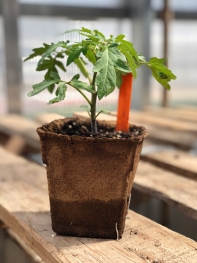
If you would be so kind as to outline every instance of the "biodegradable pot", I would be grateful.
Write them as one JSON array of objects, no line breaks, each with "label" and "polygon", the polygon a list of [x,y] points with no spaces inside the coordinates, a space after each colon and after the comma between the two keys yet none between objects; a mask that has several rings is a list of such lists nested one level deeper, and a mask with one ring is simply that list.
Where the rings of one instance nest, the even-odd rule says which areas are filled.
[{"label": "biodegradable pot", "polygon": [[[132,135],[131,138],[103,138],[80,136],[74,135],[70,136],[61,134],[63,127],[72,119],[67,118],[54,121],[37,129],[41,142],[42,157],[43,161],[46,165],[48,182],[52,224],[52,230],[58,234],[77,236],[105,238],[121,238],[124,230],[126,216],[129,203],[129,199],[134,178],[142,147],[143,140],[147,133],[144,127],[138,127],[134,125],[130,128],[140,129],[140,135]],[[114,123],[106,124],[111,127],[115,127]],[[106,123],[101,123],[100,125],[104,127]]]}]

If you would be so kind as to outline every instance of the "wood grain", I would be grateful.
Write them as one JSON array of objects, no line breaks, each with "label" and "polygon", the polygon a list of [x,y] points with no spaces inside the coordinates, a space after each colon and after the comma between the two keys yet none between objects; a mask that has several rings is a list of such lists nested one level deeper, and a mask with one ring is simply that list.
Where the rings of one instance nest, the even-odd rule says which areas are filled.
[{"label": "wood grain", "polygon": [[[146,139],[146,141],[151,139],[152,143],[169,144],[180,149],[185,150],[190,150],[193,146],[195,142],[197,139],[196,135],[194,133],[186,132],[182,130],[173,130],[166,127],[161,127],[158,125],[153,125],[153,123],[145,122],[141,121],[138,119],[133,119],[132,118],[131,123],[135,123],[136,125],[140,125],[145,126],[149,133],[149,135]],[[101,114],[98,116],[98,120],[104,120],[109,121],[111,120],[116,121],[116,113],[112,111],[111,115]],[[76,112],[75,111],[74,116],[84,118],[82,117],[87,118],[88,114],[85,112]]]},{"label": "wood grain", "polygon": [[[45,169],[42,167],[21,158],[13,155],[0,148],[0,219],[15,231],[27,245],[31,248],[46,262],[54,263],[59,262],[63,263],[68,262],[78,263],[82,262],[99,263],[110,262],[117,263],[146,263],[160,262],[173,263],[197,263],[197,243],[162,226],[129,210],[126,226],[126,230],[123,239],[118,241],[114,240],[107,240],[57,236],[53,236],[51,226]],[[148,179],[146,179],[147,167],[139,170],[139,175],[142,171],[144,183],[149,189]],[[182,194],[181,187],[179,193],[177,189],[176,194]],[[166,184],[164,188],[166,191]]]},{"label": "wood grain", "polygon": [[10,137],[18,135],[23,138],[28,145],[34,148],[40,149],[40,145],[37,133],[36,134],[36,130],[39,125],[38,123],[22,116],[15,114],[8,114],[10,115],[6,115],[0,116],[0,132],[6,134],[10,136]]},{"label": "wood grain", "polygon": [[189,111],[185,109],[177,108],[170,108],[152,107],[146,107],[145,113],[146,112],[154,116],[159,116],[163,118],[168,118],[172,119],[181,120],[187,122],[197,122],[197,113],[195,110],[191,110]]},{"label": "wood grain", "polygon": [[140,160],[137,171],[134,183],[134,187],[140,191],[146,193],[150,194],[152,196],[162,200],[167,203],[175,206],[182,211],[197,220],[197,181],[193,180],[180,176],[176,174],[157,167],[149,163]]},{"label": "wood grain", "polygon": [[[150,151],[150,153],[146,152],[145,154],[141,155],[141,159],[149,162],[167,170],[170,171],[174,172],[178,174],[197,181],[197,156],[192,155],[183,151],[178,150],[174,149],[172,150],[168,150],[168,148],[161,150],[155,148],[155,151],[153,152]],[[144,149],[146,149],[145,146]]]}]

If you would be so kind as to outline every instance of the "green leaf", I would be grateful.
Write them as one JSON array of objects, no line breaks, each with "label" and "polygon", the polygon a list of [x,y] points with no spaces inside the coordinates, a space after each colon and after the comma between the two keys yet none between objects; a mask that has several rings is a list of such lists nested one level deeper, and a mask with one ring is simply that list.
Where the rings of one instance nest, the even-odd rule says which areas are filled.
[{"label": "green leaf", "polygon": [[53,43],[51,44],[43,54],[41,58],[38,63],[38,66],[42,63],[45,58],[50,56],[52,52],[53,52],[59,47],[65,47],[67,43],[68,42],[59,41],[59,42],[55,44]]},{"label": "green leaf", "polygon": [[47,88],[51,85],[59,82],[59,80],[55,80],[57,79],[53,80],[45,80],[40,83],[33,85],[33,91],[29,92],[27,95],[30,97],[35,95],[41,92]]},{"label": "green leaf", "polygon": [[121,42],[125,37],[125,35],[123,34],[118,35],[115,39],[115,42]]},{"label": "green leaf", "polygon": [[50,76],[52,79],[59,80],[60,78],[59,74],[56,72],[52,72],[54,71],[50,72]]},{"label": "green leaf", "polygon": [[86,54],[87,50],[86,46],[84,47],[80,47],[75,49],[71,51],[68,57],[67,62],[67,66],[70,65],[74,60],[75,62],[75,59],[79,58],[79,57],[81,53]]},{"label": "green leaf", "polygon": [[74,88],[79,89],[85,90],[91,93],[93,93],[96,91],[93,88],[93,86],[86,83],[78,80],[80,76],[79,74],[78,74],[74,76],[68,84],[69,84],[74,87]]},{"label": "green leaf", "polygon": [[131,69],[133,77],[136,78],[137,76],[137,72],[136,70],[137,66],[134,59],[133,58],[133,57],[128,50],[121,50],[121,51],[125,56],[127,58],[127,62],[129,66]]},{"label": "green leaf", "polygon": [[171,88],[168,82],[169,82],[176,79],[176,77],[172,72],[172,71],[167,68],[164,63],[165,63],[165,59],[159,59],[155,57],[154,57],[150,59],[151,60],[144,65],[146,65],[151,69],[153,77],[164,87],[169,90]]},{"label": "green leaf", "polygon": [[127,73],[131,72],[131,70],[127,64],[126,65],[126,60],[122,53],[115,47],[117,46],[114,46],[110,45],[109,48],[109,55],[111,60],[113,61],[115,68],[119,70],[120,71]]},{"label": "green leaf", "polygon": [[125,40],[120,40],[121,43],[118,48],[119,48],[120,52],[124,54],[127,60],[128,65],[131,69],[132,70],[132,74],[135,78],[137,77],[137,73],[136,69],[140,66],[140,61],[137,52],[131,43]]},{"label": "green leaf", "polygon": [[98,98],[101,99],[105,96],[109,95],[114,89],[116,85],[116,73],[115,68],[123,72],[131,72],[131,69],[127,66],[125,62],[125,58],[116,47],[106,48],[103,52],[98,52],[97,55],[99,58],[95,64],[93,70],[95,72],[99,72],[99,73],[96,78],[95,82],[98,88]]},{"label": "green leaf", "polygon": [[45,53],[48,48],[50,45],[44,43],[44,45],[43,43],[44,47],[34,48],[32,51],[34,52],[28,56],[30,57],[27,57],[24,61],[24,62],[38,56],[40,56],[44,53]]},{"label": "green leaf", "polygon": [[65,72],[66,70],[66,69],[61,61],[56,60],[55,63],[56,67],[57,65],[61,70]]},{"label": "green leaf", "polygon": [[116,74],[116,85],[119,89],[121,87],[123,79],[122,78],[122,73],[119,71],[117,71]]},{"label": "green leaf", "polygon": [[88,60],[94,65],[96,62],[96,58],[94,53],[91,49],[87,49],[87,51],[85,55]]},{"label": "green leaf", "polygon": [[83,75],[87,78],[88,78],[89,74],[87,71],[87,70],[84,66],[84,64],[82,60],[80,59],[82,58],[77,58],[79,59],[75,59],[74,63],[75,63]]},{"label": "green leaf", "polygon": [[114,88],[116,84],[116,75],[113,61],[111,59],[109,53],[109,49],[105,49],[105,51],[103,52],[98,52],[97,55],[99,58],[95,64],[93,70],[95,72],[99,72],[99,74],[97,74],[95,84],[96,84],[98,88],[97,92],[98,94],[98,98],[101,99],[108,94],[112,87],[113,88]]},{"label": "green leaf", "polygon": [[65,83],[63,82],[61,82],[58,87],[56,91],[56,97],[48,102],[48,104],[53,104],[64,100],[66,95],[65,96],[67,88],[67,87]]}]

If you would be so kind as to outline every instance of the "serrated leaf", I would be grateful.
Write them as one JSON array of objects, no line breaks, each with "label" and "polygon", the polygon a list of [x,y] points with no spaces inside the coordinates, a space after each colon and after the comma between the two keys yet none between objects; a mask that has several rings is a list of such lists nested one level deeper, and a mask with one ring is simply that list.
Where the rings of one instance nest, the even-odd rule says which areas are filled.
[{"label": "serrated leaf", "polygon": [[138,55],[139,61],[142,62],[140,61],[145,62],[146,62],[146,60],[144,56],[140,55]]},{"label": "serrated leaf", "polygon": [[79,59],[75,59],[74,63],[76,64],[82,74],[83,74],[87,79],[89,75],[81,60],[81,58],[77,58]]},{"label": "serrated leaf", "polygon": [[119,71],[117,71],[116,74],[116,85],[119,89],[121,87],[123,79],[122,78],[122,73]]},{"label": "serrated leaf", "polygon": [[152,57],[149,62],[146,63],[147,66],[151,69],[152,73],[152,74],[157,81],[164,87],[169,90],[171,88],[168,82],[169,82],[176,79],[176,77],[172,72],[172,71],[167,68],[164,64],[165,63],[165,59],[159,59],[155,57]]},{"label": "serrated leaf", "polygon": [[71,51],[68,57],[67,62],[67,66],[69,65],[74,61],[76,60],[74,59],[78,59],[81,53],[86,54],[87,50],[86,46],[84,47],[77,48]]},{"label": "serrated leaf", "polygon": [[119,42],[123,40],[125,37],[125,35],[123,34],[118,35],[115,39],[115,42]]},{"label": "serrated leaf", "polygon": [[88,60],[94,65],[96,63],[96,59],[95,55],[92,50],[88,49],[85,55]]},{"label": "serrated leaf", "polygon": [[89,28],[82,27],[80,31],[81,32],[85,32],[91,34],[93,34],[92,30],[88,29]]},{"label": "serrated leaf", "polygon": [[101,99],[108,94],[109,94],[109,91],[115,87],[116,83],[116,75],[113,61],[111,59],[109,53],[109,49],[105,49],[105,51],[103,52],[99,52],[98,54],[99,58],[95,64],[93,70],[94,72],[98,72],[100,73],[96,76],[96,80],[95,83],[98,88],[97,92],[98,94],[98,98]]},{"label": "serrated leaf", "polygon": [[137,73],[136,69],[137,67],[135,61],[129,51],[125,50],[121,50],[123,54],[124,54],[127,59],[127,62],[132,72],[133,77],[135,78],[137,77]]},{"label": "serrated leaf", "polygon": [[55,80],[59,80],[60,78],[59,74],[56,72],[51,71],[50,73],[50,77]]},{"label": "serrated leaf", "polygon": [[38,56],[40,56],[44,53],[45,53],[49,46],[49,45],[44,43],[44,45],[43,43],[44,47],[34,48],[32,51],[34,52],[28,56],[30,57],[27,57],[24,61],[24,62]]},{"label": "serrated leaf", "polygon": [[75,75],[74,75],[72,79],[70,80],[72,81],[77,80],[81,77],[79,76],[81,75],[77,74]]},{"label": "serrated leaf", "polygon": [[55,65],[57,65],[61,70],[65,72],[66,70],[66,69],[61,61],[57,60],[55,61]]},{"label": "serrated leaf", "polygon": [[59,82],[58,80],[45,80],[40,83],[33,85],[33,91],[32,91],[27,94],[29,97],[38,94],[47,88],[51,85],[56,83],[60,83]]},{"label": "serrated leaf", "polygon": [[79,78],[79,74],[78,74],[74,76],[69,83],[70,85],[77,89],[80,89],[85,90],[89,92],[94,93],[95,91],[93,88],[93,86],[86,83],[78,80]]},{"label": "serrated leaf", "polygon": [[136,66],[136,68],[140,66],[140,62],[138,57],[138,53],[137,52],[133,46],[133,44],[125,40],[121,40],[121,44],[119,45],[119,49],[123,54],[123,52],[130,55],[126,56],[127,60],[131,60],[131,56],[132,58],[135,62]]},{"label": "serrated leaf", "polygon": [[67,43],[68,42],[59,41],[59,42],[55,44],[53,43],[50,45],[42,56],[38,63],[38,66],[42,63],[45,58],[51,55],[51,53],[55,51],[58,47],[65,47]]},{"label": "serrated leaf", "polygon": [[123,72],[131,72],[131,69],[127,66],[125,62],[125,58],[116,47],[112,47],[114,48],[108,48],[103,52],[98,52],[97,55],[99,58],[95,64],[93,70],[95,72],[99,72],[99,73],[96,78],[96,82],[95,82],[98,88],[98,98],[101,99],[105,96],[109,95],[114,89],[116,85],[116,75],[115,68]]},{"label": "serrated leaf", "polygon": [[63,82],[61,82],[58,87],[56,91],[56,97],[48,102],[48,104],[53,104],[64,100],[65,99],[67,87],[65,83]]},{"label": "serrated leaf", "polygon": [[95,31],[94,29],[94,33],[99,35],[101,38],[105,39],[105,35],[104,37],[103,33],[96,29]]}]

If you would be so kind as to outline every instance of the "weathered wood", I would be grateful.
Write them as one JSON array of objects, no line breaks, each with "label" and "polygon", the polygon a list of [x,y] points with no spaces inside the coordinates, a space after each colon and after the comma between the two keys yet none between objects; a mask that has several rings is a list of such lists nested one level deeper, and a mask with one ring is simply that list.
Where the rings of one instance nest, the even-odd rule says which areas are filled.
[{"label": "weathered wood", "polygon": [[13,136],[11,136],[9,140],[8,140],[4,146],[6,149],[7,150],[15,154],[21,154],[24,150],[26,146],[26,142],[25,141],[21,136],[17,135]]},{"label": "weathered wood", "polygon": [[[156,143],[169,144],[183,150],[190,150],[193,146],[193,145],[196,140],[196,135],[182,131],[171,130],[167,128],[163,128],[146,123],[141,122],[135,122],[133,119],[131,122],[136,124],[141,125],[146,127],[150,135],[146,138],[146,142],[148,140],[152,140],[153,143]],[[116,121],[116,117],[115,113],[112,113],[113,115],[100,114],[97,119],[100,120],[111,120]],[[87,118],[88,116],[86,112],[76,112],[75,111],[74,116]]]},{"label": "weathered wood", "polygon": [[193,111],[188,111],[184,109],[174,108],[166,108],[152,107],[148,106],[150,107],[146,107],[146,113],[148,110],[148,113],[154,115],[154,116],[158,116],[166,118],[174,119],[178,120],[182,120],[186,122],[197,122],[197,112]]},{"label": "weathered wood", "polygon": [[51,227],[45,170],[40,166],[13,155],[0,148],[0,164],[1,168],[0,173],[0,218],[20,236],[24,242],[38,254],[46,263],[69,262],[90,262],[94,263],[98,262],[131,263],[151,263],[161,262],[180,263],[197,263],[197,243],[192,240],[174,232],[129,210],[126,226],[126,230],[123,239],[118,241],[114,240],[107,240],[60,236],[54,236]]},{"label": "weathered wood", "polygon": [[2,229],[7,228],[6,224],[0,220],[0,229]]},{"label": "weathered wood", "polygon": [[27,254],[28,255],[32,258],[34,263],[41,263],[41,258],[37,255],[36,255],[34,251],[27,246],[22,240],[12,229],[8,228],[7,231],[6,231],[11,238],[20,245],[20,246]]},{"label": "weathered wood", "polygon": [[173,150],[163,151],[158,149],[157,151],[143,154],[141,157],[142,160],[148,161],[154,164],[167,170],[172,171],[188,178],[190,178],[197,181],[197,156],[194,156],[179,150]]},{"label": "weathered wood", "polygon": [[65,118],[64,116],[54,113],[45,113],[38,115],[35,120],[37,122],[41,125],[52,122],[53,120]]},{"label": "weathered wood", "polygon": [[39,125],[39,124],[31,120],[19,115],[11,114],[10,115],[6,115],[0,116],[0,132],[10,136],[18,136],[20,137],[30,146],[37,149],[40,149],[39,138],[36,132],[36,130]]},{"label": "weathered wood", "polygon": [[[148,124],[156,126],[167,129],[184,132],[190,132],[195,134],[196,136],[197,132],[197,122],[190,123],[183,121],[171,119],[164,118],[160,116],[154,116],[151,114],[147,112],[139,111],[135,111],[133,110],[130,114],[130,121],[138,124],[142,124],[143,123],[144,125]],[[117,113],[115,112],[111,112],[113,113],[111,114],[116,116]]]},{"label": "weathered wood", "polygon": [[182,211],[197,220],[197,181],[193,180],[180,176],[172,172],[167,171],[157,167],[149,163],[145,162],[141,160],[138,167],[134,183],[134,187],[142,192],[150,194],[150,195],[166,202],[166,203],[171,204],[175,206]]}]

